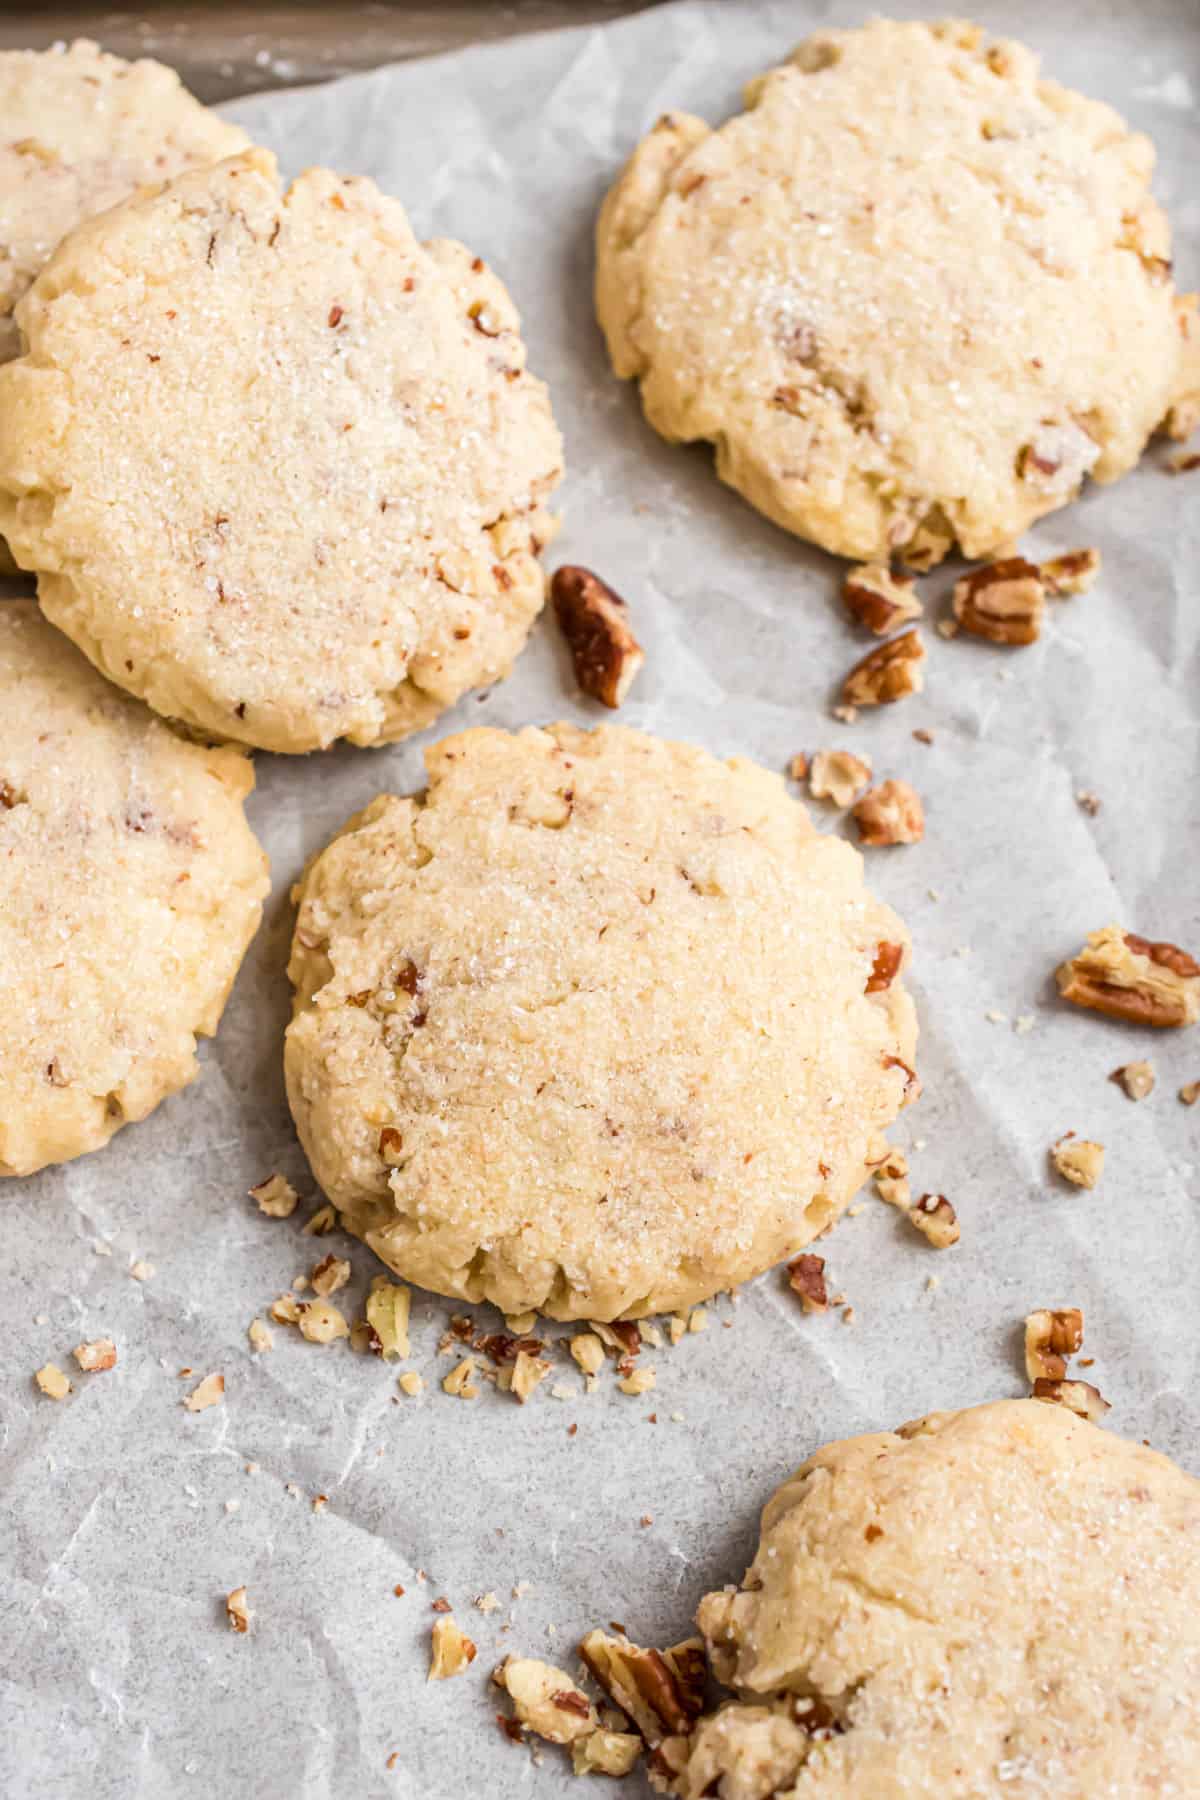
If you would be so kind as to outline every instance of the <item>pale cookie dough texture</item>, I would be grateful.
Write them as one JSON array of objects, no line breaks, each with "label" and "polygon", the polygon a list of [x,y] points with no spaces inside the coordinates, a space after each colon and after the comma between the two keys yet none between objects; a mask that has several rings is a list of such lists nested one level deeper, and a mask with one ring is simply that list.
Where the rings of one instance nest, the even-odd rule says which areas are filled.
[{"label": "pale cookie dough texture", "polygon": [[1036,57],[1014,42],[987,43],[974,25],[874,22],[859,30],[822,32],[746,90],[747,111],[715,131],[694,115],[668,113],[641,143],[605,201],[598,224],[597,307],[617,375],[638,378],[647,418],[666,439],[714,443],[718,473],[772,520],[830,550],[865,562],[899,552],[920,568],[941,559],[956,541],[968,557],[984,557],[1076,494],[1085,475],[1109,482],[1129,469],[1160,422],[1177,427],[1200,376],[1185,346],[1195,304],[1172,289],[1168,222],[1148,191],[1154,150],[1109,108],[1038,77]]},{"label": "pale cookie dough texture", "polygon": [[898,1431],[852,1438],[819,1451],[779,1490],[763,1512],[759,1550],[740,1587],[708,1595],[698,1610],[717,1676],[741,1695],[683,1740],[670,1740],[659,1760],[684,1770],[660,1786],[689,1800],[714,1794],[744,1800],[846,1800],[1089,1800],[1194,1794],[1200,1765],[1200,1485],[1163,1456],[1088,1423],[1060,1406],[1020,1399],[930,1416]]},{"label": "pale cookie dough texture", "polygon": [[184,740],[141,706],[103,681],[67,640],[46,624],[31,601],[0,604],[0,1176],[20,1176],[100,1147],[126,1122],[138,1119],[196,1076],[195,1036],[213,1034],[246,947],[257,928],[268,883],[265,858],[246,822],[242,805],[253,784],[252,764],[240,749],[209,749]]},{"label": "pale cookie dough texture", "polygon": [[914,1009],[898,978],[881,987],[875,971],[881,943],[907,954],[905,927],[863,888],[861,857],[842,840],[818,834],[779,776],[617,727],[590,732],[565,724],[513,733],[476,728],[430,749],[425,795],[377,798],[312,862],[301,883],[290,973],[297,991],[285,1052],[292,1114],[318,1180],[345,1220],[397,1274],[453,1297],[561,1318],[637,1316],[698,1301],[762,1271],[833,1223],[885,1149],[882,1133],[914,1090]]},{"label": "pale cookie dough texture", "polygon": [[175,72],[150,59],[129,63],[83,40],[45,52],[5,51],[0,61],[0,359],[18,354],[19,336],[12,316],[15,306],[61,240],[82,221],[127,198],[138,186],[167,180],[194,166],[208,164],[247,148],[246,134],[207,110],[183,88]]},{"label": "pale cookie dough texture", "polygon": [[506,291],[480,260],[455,242],[417,243],[401,206],[366,181],[311,169],[283,193],[271,155],[256,150],[181,178],[82,226],[62,244],[17,311],[30,354],[0,370],[0,527],[20,564],[38,572],[41,607],[109,677],[166,716],[251,745],[298,753],[346,737],[362,745],[399,737],[426,724],[468,690],[506,675],[543,601],[543,579],[535,554],[552,526],[540,503],[561,475],[561,447],[543,385],[526,372],[517,316]]}]

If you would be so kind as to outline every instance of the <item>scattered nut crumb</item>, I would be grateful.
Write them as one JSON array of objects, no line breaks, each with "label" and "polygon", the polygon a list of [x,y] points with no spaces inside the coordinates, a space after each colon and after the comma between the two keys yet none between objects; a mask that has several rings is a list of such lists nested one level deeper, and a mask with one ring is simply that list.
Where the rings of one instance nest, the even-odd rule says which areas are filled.
[{"label": "scattered nut crumb", "polygon": [[312,1509],[314,1513],[322,1513],[327,1508],[328,1502],[328,1496],[322,1493],[318,1493],[313,1497],[312,1504]]},{"label": "scattered nut crumb", "polygon": [[1075,796],[1076,802],[1082,811],[1089,816],[1095,817],[1101,809],[1102,801],[1092,790],[1080,789]]},{"label": "scattered nut crumb", "polygon": [[1168,472],[1175,475],[1189,472],[1200,468],[1200,452],[1192,451],[1180,451],[1171,454],[1167,459],[1165,466]]},{"label": "scattered nut crumb", "polygon": [[787,1264],[789,1285],[799,1295],[804,1313],[824,1313],[829,1305],[826,1285],[824,1257],[810,1253],[803,1253]]},{"label": "scattered nut crumb", "polygon": [[132,1278],[142,1283],[150,1279],[156,1274],[153,1265],[143,1259],[139,1259],[130,1264],[129,1273]]},{"label": "scattered nut crumb", "polygon": [[848,724],[856,723],[858,716],[858,707],[844,703],[831,707],[831,716],[840,722]]},{"label": "scattered nut crumb", "polygon": [[64,1399],[71,1390],[71,1383],[63,1371],[54,1363],[48,1363],[35,1372],[34,1379],[42,1394],[51,1399],[57,1401]]},{"label": "scattered nut crumb", "polygon": [[913,627],[897,637],[884,642],[853,666],[844,679],[841,689],[843,702],[851,706],[860,706],[893,703],[923,688],[924,674],[921,666],[927,655],[917,627]]},{"label": "scattered nut crumb", "polygon": [[1055,971],[1061,997],[1077,1005],[1138,1024],[1167,1028],[1191,1025],[1200,1017],[1200,963],[1171,943],[1152,942],[1113,925],[1089,934],[1085,948]]},{"label": "scattered nut crumb", "polygon": [[809,789],[814,798],[832,800],[836,806],[847,807],[869,784],[872,772],[870,761],[845,750],[821,750],[814,753],[809,774]]},{"label": "scattered nut crumb", "polygon": [[411,1305],[411,1291],[407,1286],[391,1283],[385,1275],[373,1278],[365,1305],[366,1319],[372,1333],[371,1348],[386,1360],[406,1358],[410,1353],[408,1330]]},{"label": "scattered nut crumb", "polygon": [[578,566],[561,566],[551,580],[551,597],[557,620],[572,655],[576,679],[581,689],[613,710],[621,706],[644,662],[644,654],[629,626],[627,603],[591,571]]},{"label": "scattered nut crumb", "polygon": [[1105,1154],[1104,1147],[1097,1142],[1077,1139],[1069,1134],[1051,1148],[1051,1158],[1060,1175],[1073,1184],[1088,1189],[1096,1186],[1102,1174]]},{"label": "scattered nut crumb", "polygon": [[1044,608],[1044,586],[1037,566],[1020,557],[1010,557],[982,566],[958,581],[954,587],[952,604],[955,618],[965,631],[991,642],[1013,646],[1031,644],[1039,636]]},{"label": "scattered nut crumb", "polygon": [[882,636],[922,615],[923,608],[915,592],[915,579],[910,576],[895,576],[885,565],[876,563],[853,567],[846,574],[842,589],[842,600],[851,617],[877,635]]},{"label": "scattered nut crumb", "polygon": [[618,1380],[617,1386],[622,1393],[632,1396],[638,1396],[654,1388],[656,1384],[655,1371],[649,1367],[640,1367],[632,1370]]},{"label": "scattered nut crumb", "polygon": [[934,733],[930,730],[926,728],[917,728],[912,731],[912,737],[917,741],[927,746],[933,745],[935,741]]},{"label": "scattered nut crumb", "polygon": [[261,1212],[270,1217],[287,1218],[293,1213],[299,1201],[299,1194],[281,1173],[274,1173],[266,1179],[249,1190],[249,1195],[255,1199]]},{"label": "scattered nut crumb", "polygon": [[944,1195],[926,1193],[910,1208],[907,1215],[911,1222],[926,1238],[934,1248],[941,1250],[950,1247],[959,1241],[960,1230],[954,1207]]},{"label": "scattered nut crumb", "polygon": [[398,1385],[400,1389],[406,1396],[413,1397],[423,1391],[424,1385],[422,1377],[416,1371],[406,1371],[398,1376]]},{"label": "scattered nut crumb", "polygon": [[225,1380],[221,1373],[212,1373],[201,1380],[197,1387],[183,1399],[182,1403],[189,1412],[196,1413],[216,1405],[223,1403],[225,1392]]},{"label": "scattered nut crumb", "polygon": [[86,1372],[98,1372],[110,1369],[117,1363],[117,1352],[115,1344],[111,1338],[104,1337],[93,1341],[79,1344],[72,1353],[80,1369]]},{"label": "scattered nut crumb", "polygon": [[803,753],[795,753],[788,762],[786,772],[790,779],[799,783],[805,780],[809,771],[809,758]]},{"label": "scattered nut crumb", "polygon": [[1195,1105],[1200,1096],[1200,1079],[1186,1084],[1179,1089],[1178,1096],[1181,1103],[1187,1106]]},{"label": "scattered nut crumb", "polygon": [[551,1364],[546,1360],[522,1350],[517,1355],[512,1370],[511,1391],[522,1405],[526,1402],[536,1388],[550,1372]]},{"label": "scattered nut crumb", "polygon": [[232,1629],[239,1634],[246,1634],[249,1630],[251,1616],[247,1601],[247,1591],[245,1586],[239,1586],[230,1592],[226,1597],[225,1605],[228,1622]]},{"label": "scattered nut crumb", "polygon": [[499,1610],[500,1602],[494,1591],[489,1591],[475,1597],[473,1604],[480,1612],[487,1615]]},{"label": "scattered nut crumb", "polygon": [[1061,1381],[1065,1378],[1069,1359],[1077,1353],[1083,1342],[1083,1314],[1079,1308],[1058,1310],[1038,1310],[1027,1316],[1025,1322],[1024,1349],[1026,1374],[1031,1383],[1041,1379]]},{"label": "scattered nut crumb", "polygon": [[1099,574],[1102,559],[1099,550],[1094,548],[1082,548],[1061,554],[1042,563],[1039,572],[1047,594],[1055,598],[1084,594],[1090,589]]},{"label": "scattered nut crumb", "polygon": [[326,1301],[317,1300],[302,1305],[299,1309],[298,1325],[302,1336],[310,1342],[326,1344],[349,1336],[350,1326],[339,1309]]},{"label": "scattered nut crumb", "polygon": [[920,842],[924,834],[924,813],[920,797],[909,783],[898,780],[887,780],[864,795],[851,810],[858,828],[859,841],[866,846],[881,847]]},{"label": "scattered nut crumb", "polygon": [[477,1366],[474,1357],[466,1356],[444,1378],[441,1385],[447,1394],[468,1399],[476,1398],[479,1390],[471,1381]]},{"label": "scattered nut crumb", "polygon": [[1017,1015],[1013,1022],[1014,1032],[1019,1035],[1026,1035],[1035,1029],[1037,1022],[1036,1014],[1026,1013]]},{"label": "scattered nut crumb", "polygon": [[1081,1417],[1097,1424],[1112,1407],[1092,1383],[1076,1380],[1051,1380],[1039,1378],[1035,1380],[1033,1397],[1044,1402],[1061,1404]]},{"label": "scattered nut crumb", "polygon": [[273,1334],[263,1320],[256,1317],[251,1322],[247,1330],[247,1335],[253,1352],[262,1353],[272,1349],[274,1341]]},{"label": "scattered nut crumb", "polygon": [[326,1297],[337,1291],[348,1283],[352,1273],[350,1261],[328,1254],[312,1268],[309,1279],[313,1290],[322,1297]]},{"label": "scattered nut crumb", "polygon": [[960,628],[956,620],[952,618],[943,618],[936,621],[935,628],[939,636],[948,641],[956,637]]},{"label": "scattered nut crumb", "polygon": [[431,1681],[451,1678],[466,1669],[476,1656],[476,1646],[458,1627],[452,1616],[443,1616],[435,1620],[431,1636],[431,1659],[427,1679]]},{"label": "scattered nut crumb", "polygon": [[327,1235],[336,1228],[337,1222],[336,1210],[332,1205],[326,1204],[313,1213],[302,1228],[302,1234],[316,1236]]},{"label": "scattered nut crumb", "polygon": [[1141,1101],[1151,1094],[1155,1086],[1156,1078],[1153,1066],[1149,1061],[1143,1060],[1129,1063],[1113,1070],[1109,1078],[1121,1085],[1130,1099],[1134,1101]]},{"label": "scattered nut crumb", "polygon": [[563,1670],[534,1659],[509,1656],[497,1673],[497,1684],[506,1690],[512,1700],[516,1718],[520,1724],[550,1742],[569,1744],[596,1731],[599,1723],[594,1706]]},{"label": "scattered nut crumb", "polygon": [[300,1305],[292,1293],[281,1295],[273,1302],[269,1310],[271,1317],[279,1323],[298,1324],[300,1316]]}]

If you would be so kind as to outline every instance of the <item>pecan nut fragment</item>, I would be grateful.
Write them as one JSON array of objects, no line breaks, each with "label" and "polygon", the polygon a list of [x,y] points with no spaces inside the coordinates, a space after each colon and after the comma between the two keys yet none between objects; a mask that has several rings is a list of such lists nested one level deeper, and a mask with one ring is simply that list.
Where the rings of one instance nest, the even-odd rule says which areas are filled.
[{"label": "pecan nut fragment", "polygon": [[582,567],[566,565],[556,570],[551,583],[551,594],[556,616],[573,658],[576,678],[582,691],[614,710],[621,705],[644,662],[644,653],[629,627],[627,604],[595,574]]},{"label": "pecan nut fragment", "polygon": [[1084,428],[1072,421],[1058,423],[1044,422],[1027,445],[1023,446],[1017,457],[1018,474],[1029,485],[1044,493],[1058,495],[1075,492],[1100,455],[1100,447]]},{"label": "pecan nut fragment", "polygon": [[462,1632],[450,1614],[437,1618],[432,1628],[430,1664],[427,1676],[428,1681],[449,1679],[461,1673],[474,1659],[477,1653],[475,1643]]},{"label": "pecan nut fragment", "polygon": [[1025,1318],[1024,1352],[1027,1377],[1032,1382],[1043,1380],[1061,1382],[1066,1376],[1068,1360],[1083,1347],[1083,1314],[1079,1308],[1056,1310],[1039,1309]]},{"label": "pecan nut fragment", "polygon": [[927,655],[918,628],[913,628],[880,645],[855,664],[844,679],[841,691],[842,699],[848,706],[863,706],[893,703],[924,688],[924,673],[921,666]]},{"label": "pecan nut fragment", "polygon": [[886,847],[920,842],[924,834],[924,813],[920,796],[909,783],[899,780],[887,780],[864,795],[851,810],[857,825],[860,843],[870,847]]},{"label": "pecan nut fragment", "polygon": [[1096,1186],[1103,1172],[1105,1153],[1104,1146],[1094,1141],[1077,1139],[1073,1133],[1069,1133],[1053,1145],[1050,1153],[1053,1164],[1058,1173],[1071,1184],[1091,1190]]},{"label": "pecan nut fragment", "polygon": [[945,1195],[926,1193],[907,1211],[907,1217],[935,1249],[949,1248],[959,1241],[960,1230],[955,1209]]},{"label": "pecan nut fragment", "polygon": [[865,992],[869,994],[888,990],[903,962],[904,945],[882,940],[877,946],[871,973],[866,983]]},{"label": "pecan nut fragment", "polygon": [[1101,568],[1101,552],[1094,548],[1080,548],[1041,563],[1039,572],[1047,594],[1056,598],[1083,594],[1092,586]]},{"label": "pecan nut fragment", "polygon": [[842,590],[842,599],[851,617],[878,636],[885,636],[891,631],[921,616],[924,610],[915,592],[915,578],[911,576],[895,576],[884,564],[869,564],[852,568],[846,575]]},{"label": "pecan nut fragment", "polygon": [[1033,1398],[1044,1402],[1063,1405],[1079,1416],[1097,1424],[1112,1407],[1093,1384],[1079,1380],[1058,1380],[1039,1378],[1034,1381]]},{"label": "pecan nut fragment", "polygon": [[1130,1099],[1136,1102],[1145,1099],[1152,1093],[1156,1083],[1155,1071],[1150,1061],[1140,1060],[1121,1066],[1111,1072],[1110,1079],[1121,1085]]},{"label": "pecan nut fragment", "polygon": [[702,1709],[707,1666],[701,1641],[693,1638],[663,1652],[634,1645],[627,1637],[611,1636],[598,1629],[589,1632],[579,1645],[579,1654],[589,1672],[616,1706],[629,1717],[647,1744],[654,1748],[664,1737],[688,1732]]},{"label": "pecan nut fragment", "polygon": [[509,1656],[496,1675],[497,1684],[508,1692],[518,1722],[549,1742],[569,1744],[596,1731],[600,1722],[589,1700],[562,1669],[531,1658]]},{"label": "pecan nut fragment", "polygon": [[956,583],[953,594],[954,617],[965,631],[991,642],[1013,646],[1030,644],[1038,638],[1044,612],[1045,590],[1038,567],[1019,556],[984,565]]},{"label": "pecan nut fragment", "polygon": [[789,1286],[799,1295],[804,1313],[824,1313],[828,1308],[828,1297],[825,1273],[825,1259],[817,1254],[805,1253],[798,1256],[787,1265]]},{"label": "pecan nut fragment", "polygon": [[830,799],[838,806],[847,806],[867,787],[872,771],[870,761],[847,751],[836,750],[822,751],[814,753],[808,773],[810,791],[815,799]]},{"label": "pecan nut fragment", "polygon": [[1138,1024],[1169,1028],[1191,1025],[1200,1017],[1200,965],[1190,955],[1170,943],[1153,942],[1112,925],[1090,935],[1083,950],[1055,971],[1061,997],[1077,1005]]}]

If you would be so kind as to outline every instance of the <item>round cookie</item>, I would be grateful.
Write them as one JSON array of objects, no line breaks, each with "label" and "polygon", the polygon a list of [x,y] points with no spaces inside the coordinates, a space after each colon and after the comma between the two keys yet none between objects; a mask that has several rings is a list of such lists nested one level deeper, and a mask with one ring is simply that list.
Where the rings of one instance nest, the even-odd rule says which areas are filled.
[{"label": "round cookie", "polygon": [[647,419],[666,439],[715,443],[718,474],[776,523],[844,556],[873,561],[898,552],[916,568],[936,563],[956,542],[970,558],[988,555],[1077,493],[1085,475],[1108,482],[1131,468],[1155,427],[1193,417],[1197,370],[1187,348],[1193,306],[1171,287],[1168,223],[1148,190],[1154,150],[1109,108],[1038,77],[1034,55],[1013,42],[986,43],[975,25],[874,22],[860,30],[823,32],[746,90],[747,112],[714,131],[693,115],[668,113],[638,147],[604,204],[598,224],[597,308],[617,375],[638,378]]},{"label": "round cookie", "polygon": [[259,150],[183,177],[83,225],[60,248],[18,310],[31,353],[0,370],[0,526],[21,565],[38,570],[41,607],[108,676],[165,715],[249,744],[296,753],[345,737],[367,745],[419,729],[467,691],[506,674],[543,602],[543,578],[535,555],[550,527],[540,502],[560,476],[561,448],[543,385],[526,372],[516,313],[500,282],[459,244],[416,242],[401,206],[367,182],[312,169],[282,193],[272,156]]},{"label": "round cookie", "polygon": [[898,1431],[858,1437],[822,1449],[779,1489],[763,1513],[759,1550],[741,1585],[707,1595],[698,1612],[718,1677],[742,1696],[660,1752],[663,1789],[690,1800],[714,1793],[793,1800],[832,1796],[1088,1800],[1193,1792],[1200,1750],[1200,1485],[1161,1455],[1111,1434],[1057,1405],[1020,1399],[930,1416]]},{"label": "round cookie", "polygon": [[249,759],[235,748],[207,748],[184,740],[137,703],[110,687],[28,601],[0,603],[0,1019],[0,1176],[20,1176],[94,1149],[196,1077],[195,1036],[213,1034],[244,952],[257,927],[268,882],[265,858],[246,822],[242,805],[255,779]]},{"label": "round cookie", "polygon": [[5,121],[0,151],[0,359],[17,354],[20,346],[13,309],[61,239],[83,220],[116,204],[141,185],[169,179],[191,167],[211,163],[248,147],[245,133],[211,113],[188,93],[173,70],[147,58],[131,64],[82,40],[49,51],[0,51],[0,116]]},{"label": "round cookie", "polygon": [[427,751],[429,786],[423,797],[380,796],[310,864],[297,891],[299,911],[289,972],[297,991],[284,1057],[290,1104],[315,1175],[345,1221],[395,1272],[446,1295],[564,1319],[632,1317],[689,1305],[759,1273],[833,1223],[886,1148],[881,1133],[914,1091],[915,1012],[898,976],[909,942],[902,923],[863,889],[861,857],[839,838],[819,835],[777,775],[618,727],[588,731],[564,724],[512,733],[476,728]]}]

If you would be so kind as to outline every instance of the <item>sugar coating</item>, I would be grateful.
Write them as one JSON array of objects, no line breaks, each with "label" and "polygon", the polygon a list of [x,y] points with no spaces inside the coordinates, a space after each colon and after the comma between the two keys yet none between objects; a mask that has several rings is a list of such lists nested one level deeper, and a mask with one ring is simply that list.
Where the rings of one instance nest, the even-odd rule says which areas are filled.
[{"label": "sugar coating", "polygon": [[0,370],[0,526],[21,565],[37,570],[42,608],[108,676],[165,715],[235,740],[284,752],[397,738],[427,723],[466,690],[505,675],[543,601],[536,551],[552,527],[540,504],[561,473],[561,447],[543,385],[525,372],[517,315],[501,283],[460,244],[416,242],[401,206],[366,181],[310,169],[283,193],[271,155],[256,151],[189,174],[80,227],[60,248],[18,310],[30,354]]},{"label": "sugar coating", "polygon": [[861,856],[841,840],[819,835],[777,775],[625,729],[555,726],[512,733],[477,728],[427,751],[428,792],[415,798],[380,796],[334,839],[303,876],[290,971],[297,993],[284,1056],[290,1105],[316,1177],[347,1223],[400,1275],[447,1295],[565,1319],[631,1316],[681,1308],[760,1272],[831,1224],[852,1198],[908,1090],[916,1030],[912,1004],[900,983],[866,994],[880,940],[908,947],[905,927],[863,889]]},{"label": "sugar coating", "polygon": [[242,803],[253,785],[252,765],[241,751],[188,743],[137,703],[108,685],[28,601],[0,605],[0,1098],[0,1175],[21,1175],[99,1147],[124,1123],[144,1117],[161,1099],[195,1078],[195,1035],[213,1033],[245,948],[256,930],[268,885],[266,861],[246,822]]},{"label": "sugar coating", "polygon": [[700,1725],[676,1793],[690,1800],[716,1791],[797,1800],[810,1796],[881,1795],[1085,1799],[1191,1793],[1200,1757],[1200,1485],[1158,1453],[1112,1435],[1059,1406],[1021,1399],[933,1415],[893,1432],[858,1437],[823,1448],[780,1488],[764,1510],[758,1552],[740,1587],[708,1594],[697,1612],[720,1678],[742,1696]]},{"label": "sugar coating", "polygon": [[647,418],[668,440],[712,440],[719,474],[777,523],[833,551],[865,561],[900,551],[927,565],[958,543],[969,557],[984,556],[1075,495],[1085,475],[1108,482],[1126,471],[1197,373],[1184,365],[1191,307],[1171,287],[1168,223],[1148,191],[1154,150],[1109,108],[1038,77],[1037,58],[1014,42],[985,43],[977,26],[876,21],[860,30],[822,32],[746,90],[747,111],[713,132],[700,118],[672,112],[641,142],[604,204],[598,224],[597,308],[617,375],[638,378]]},{"label": "sugar coating", "polygon": [[0,147],[0,358],[15,355],[21,346],[12,316],[14,307],[63,237],[83,220],[120,202],[142,184],[169,179],[190,167],[211,163],[246,148],[248,141],[241,129],[218,118],[188,93],[173,70],[146,58],[132,63],[106,53],[86,39],[48,51],[7,51],[0,53],[0,116],[4,124]]}]

